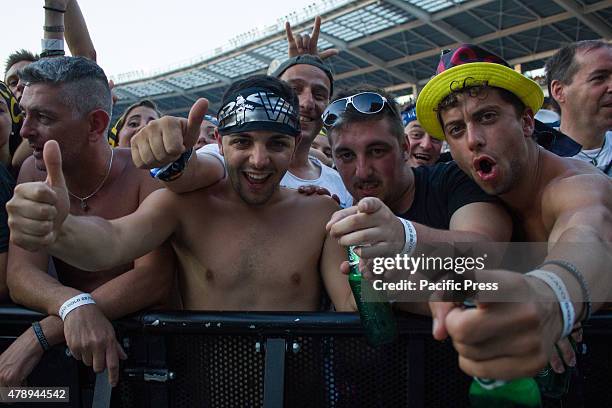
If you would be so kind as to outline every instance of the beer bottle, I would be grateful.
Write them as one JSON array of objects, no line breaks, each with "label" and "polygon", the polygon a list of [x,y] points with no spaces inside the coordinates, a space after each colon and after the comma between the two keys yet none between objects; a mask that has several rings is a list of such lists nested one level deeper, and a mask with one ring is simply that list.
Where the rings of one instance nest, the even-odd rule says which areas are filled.
[{"label": "beer bottle", "polygon": [[474,377],[469,392],[471,408],[538,408],[542,407],[541,397],[539,389],[537,384],[533,378],[522,378],[509,381],[504,381],[485,379]]},{"label": "beer bottle", "polygon": [[[384,293],[373,289],[370,282],[362,278],[359,268],[359,256],[355,254],[353,246],[349,246],[347,250],[350,269],[348,277],[349,283],[359,312],[361,323],[364,328],[366,337],[371,346],[377,346],[393,342],[397,334],[397,329],[395,320],[391,306]],[[368,296],[363,296],[365,291]]]},{"label": "beer bottle", "polygon": [[[542,407],[541,396],[538,385],[533,378],[522,378],[509,381],[504,381],[474,377],[469,390],[470,403],[472,408],[538,408]],[[466,299],[463,303],[464,308],[473,308],[477,306],[472,300]]]}]

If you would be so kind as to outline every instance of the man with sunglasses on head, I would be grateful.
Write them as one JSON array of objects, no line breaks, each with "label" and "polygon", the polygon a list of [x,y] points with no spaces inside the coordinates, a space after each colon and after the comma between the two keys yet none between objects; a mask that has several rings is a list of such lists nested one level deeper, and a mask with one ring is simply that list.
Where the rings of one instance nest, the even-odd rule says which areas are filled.
[{"label": "man with sunglasses on head", "polygon": [[323,113],[323,123],[327,129],[337,169],[358,205],[336,212],[328,224],[331,235],[339,240],[341,245],[360,245],[361,256],[366,258],[394,256],[401,252],[408,235],[414,236],[414,244],[469,242],[507,241],[511,234],[511,220],[496,198],[485,193],[452,162],[412,168],[405,160],[408,150],[402,122],[397,106],[393,99],[383,91],[364,89],[338,95]]}]

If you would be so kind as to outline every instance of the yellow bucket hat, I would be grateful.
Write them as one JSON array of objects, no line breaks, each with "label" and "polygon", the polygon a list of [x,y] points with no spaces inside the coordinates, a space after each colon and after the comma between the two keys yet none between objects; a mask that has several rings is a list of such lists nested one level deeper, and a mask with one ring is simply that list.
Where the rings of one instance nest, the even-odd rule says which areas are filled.
[{"label": "yellow bucket hat", "polygon": [[437,108],[440,102],[451,93],[466,87],[485,83],[489,86],[501,88],[513,93],[528,107],[535,113],[539,110],[543,103],[544,97],[542,90],[536,82],[513,70],[505,60],[477,46],[469,44],[464,44],[456,49],[442,55],[436,71],[436,75],[427,83],[418,96],[416,108],[416,115],[422,127],[431,135],[441,140],[445,139],[444,132],[439,119]]}]

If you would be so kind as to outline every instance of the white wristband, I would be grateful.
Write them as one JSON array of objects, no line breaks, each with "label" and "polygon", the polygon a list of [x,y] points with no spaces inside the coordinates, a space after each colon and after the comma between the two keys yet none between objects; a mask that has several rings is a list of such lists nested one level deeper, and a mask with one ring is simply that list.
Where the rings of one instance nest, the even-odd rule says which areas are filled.
[{"label": "white wristband", "polygon": [[417,235],[416,230],[413,224],[408,220],[404,219],[400,217],[396,217],[401,221],[404,228],[404,234],[405,232],[404,240],[405,240],[403,249],[402,250],[402,254],[411,255],[415,251],[417,244]]},{"label": "white wristband", "polygon": [[42,39],[41,42],[41,47],[43,51],[59,51],[59,50],[63,51],[64,49],[64,40],[60,39]]},{"label": "white wristband", "polygon": [[96,304],[93,298],[90,294],[86,293],[82,293],[69,299],[60,307],[59,311],[59,315],[63,321],[66,317],[71,311],[77,308],[89,304]]},{"label": "white wristband", "polygon": [[573,328],[575,317],[575,311],[566,287],[562,279],[552,272],[544,270],[535,270],[525,274],[527,275],[541,280],[547,284],[552,289],[556,296],[561,310],[563,322],[563,328],[561,338],[565,338],[571,334]]}]

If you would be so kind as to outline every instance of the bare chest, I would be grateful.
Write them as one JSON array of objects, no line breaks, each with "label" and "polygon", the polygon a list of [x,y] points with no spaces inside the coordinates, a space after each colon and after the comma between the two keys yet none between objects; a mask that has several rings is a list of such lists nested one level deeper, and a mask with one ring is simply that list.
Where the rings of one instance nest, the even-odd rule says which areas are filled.
[{"label": "bare chest", "polygon": [[226,288],[230,288],[247,283],[252,284],[256,287],[284,287],[304,284],[311,281],[318,281],[318,266],[324,235],[321,229],[295,219],[283,221],[280,219],[273,223],[246,220],[239,218],[221,217],[211,222],[195,223],[187,228],[181,238],[182,245],[192,264],[188,267],[200,269],[207,284]]}]

